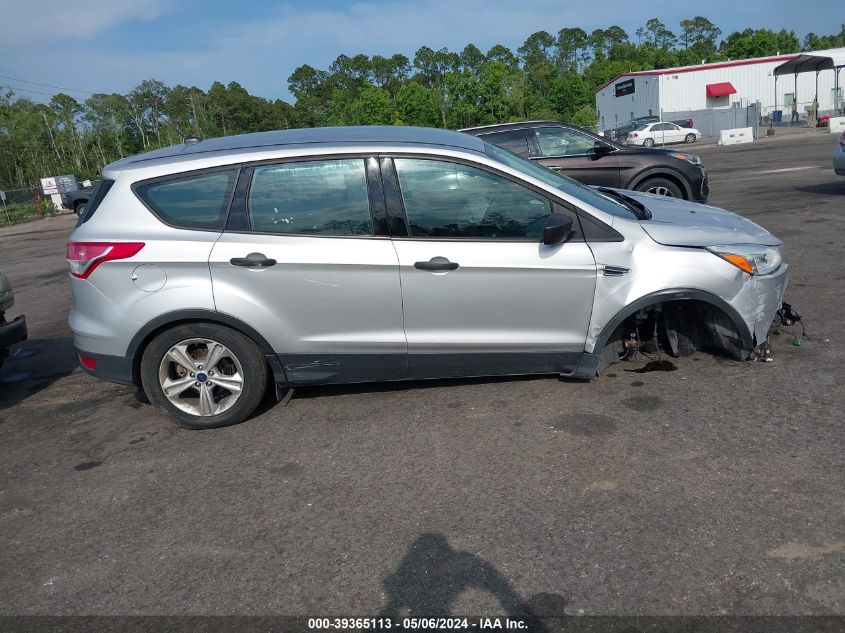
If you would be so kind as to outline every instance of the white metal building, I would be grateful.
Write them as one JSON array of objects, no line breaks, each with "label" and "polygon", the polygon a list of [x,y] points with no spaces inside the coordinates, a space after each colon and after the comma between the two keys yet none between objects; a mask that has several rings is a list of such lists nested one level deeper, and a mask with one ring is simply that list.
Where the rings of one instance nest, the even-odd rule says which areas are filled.
[{"label": "white metal building", "polygon": [[[791,54],[657,70],[622,73],[596,90],[596,105],[600,129],[610,129],[623,124],[635,117],[650,115],[662,116],[667,119],[680,118],[689,112],[743,107],[759,102],[761,114],[765,115],[774,110],[782,110],[784,119],[790,118],[792,98],[796,96],[799,111],[803,113],[817,95],[820,113],[836,112],[842,109],[843,85],[845,62],[845,47],[800,54]],[[800,57],[817,58],[824,61],[824,70],[809,72],[803,69],[794,75],[791,68],[775,82],[775,69]]]}]

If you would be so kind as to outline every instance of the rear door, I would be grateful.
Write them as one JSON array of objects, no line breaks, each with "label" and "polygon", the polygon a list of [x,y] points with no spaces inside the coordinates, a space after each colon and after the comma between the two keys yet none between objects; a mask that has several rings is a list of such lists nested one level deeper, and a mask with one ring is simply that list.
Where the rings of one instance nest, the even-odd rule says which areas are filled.
[{"label": "rear door", "polygon": [[685,134],[681,127],[676,124],[670,122],[662,123],[665,127],[665,133],[666,143],[676,143],[683,142]]},{"label": "rear door", "polygon": [[279,356],[291,383],[398,379],[405,376],[406,343],[402,323],[401,291],[397,256],[388,236],[377,159],[360,156],[331,158],[299,159],[244,168],[237,186],[227,228],[212,250],[210,261],[216,310],[242,319],[263,335]]},{"label": "rear door", "polygon": [[656,145],[664,145],[668,142],[671,142],[671,133],[667,138],[668,124],[666,123],[657,123],[651,126],[651,134]]},{"label": "rear door", "polygon": [[442,159],[397,156],[394,160],[384,158],[385,191],[393,190],[391,211],[400,216],[404,236],[395,231],[393,240],[399,259],[410,377],[462,376],[570,371],[583,353],[596,284],[596,266],[591,252],[578,231],[567,243],[551,246],[542,245],[542,229],[551,211],[573,212],[553,204],[544,194],[480,166]]},{"label": "rear door", "polygon": [[536,151],[533,159],[550,168],[563,173],[587,184],[615,187],[619,186],[619,167],[617,159],[613,153],[600,154],[595,152],[596,139],[579,131],[567,128],[549,126],[532,129]]}]

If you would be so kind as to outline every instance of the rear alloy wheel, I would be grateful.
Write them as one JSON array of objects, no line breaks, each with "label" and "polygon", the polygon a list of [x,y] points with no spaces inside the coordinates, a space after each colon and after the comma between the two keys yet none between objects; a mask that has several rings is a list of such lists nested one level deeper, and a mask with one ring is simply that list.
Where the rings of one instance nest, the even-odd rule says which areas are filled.
[{"label": "rear alloy wheel", "polygon": [[682,192],[674,182],[664,178],[651,178],[638,185],[635,190],[639,191],[668,197],[683,198]]},{"label": "rear alloy wheel", "polygon": [[86,203],[80,203],[80,204],[75,205],[74,210],[77,216],[81,217],[85,212],[86,208]]},{"label": "rear alloy wheel", "polygon": [[191,429],[215,428],[242,422],[251,414],[263,398],[267,382],[266,364],[257,346],[245,336],[226,327],[205,323],[178,326],[161,334],[150,343],[142,357],[141,374],[144,389],[151,402],[162,409],[182,426]]},{"label": "rear alloy wheel", "polygon": [[643,146],[646,147],[653,147],[655,143],[653,138],[646,138],[643,142]]},{"label": "rear alloy wheel", "polygon": [[694,133],[690,133],[685,136],[685,143],[689,143],[687,144],[694,143],[696,140],[696,136]]}]

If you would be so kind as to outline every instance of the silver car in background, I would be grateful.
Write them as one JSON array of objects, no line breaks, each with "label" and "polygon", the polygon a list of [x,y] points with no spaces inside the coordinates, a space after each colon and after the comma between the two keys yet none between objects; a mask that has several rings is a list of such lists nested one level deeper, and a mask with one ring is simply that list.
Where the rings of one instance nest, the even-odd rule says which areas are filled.
[{"label": "silver car in background", "polygon": [[272,385],[279,399],[296,385],[469,376],[551,373],[588,379],[626,355],[633,341],[652,339],[678,355],[711,345],[741,359],[763,345],[787,284],[788,261],[780,240],[747,219],[713,207],[636,192],[588,187],[463,133],[409,127],[348,127],[281,131],[188,142],[109,164],[67,247],[73,300],[69,321],[82,369],[103,379],[142,386],[149,400],[187,428],[210,428],[246,420]]}]

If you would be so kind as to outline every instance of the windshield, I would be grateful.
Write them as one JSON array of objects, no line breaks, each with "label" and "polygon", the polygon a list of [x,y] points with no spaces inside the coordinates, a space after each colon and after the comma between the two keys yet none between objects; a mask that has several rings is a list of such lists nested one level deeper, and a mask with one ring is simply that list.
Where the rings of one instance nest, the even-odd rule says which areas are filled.
[{"label": "windshield", "polygon": [[511,152],[487,143],[485,148],[487,155],[510,167],[535,178],[595,207],[602,211],[615,216],[633,220],[638,219],[634,212],[613,198],[575,180],[531,161],[519,157]]}]

